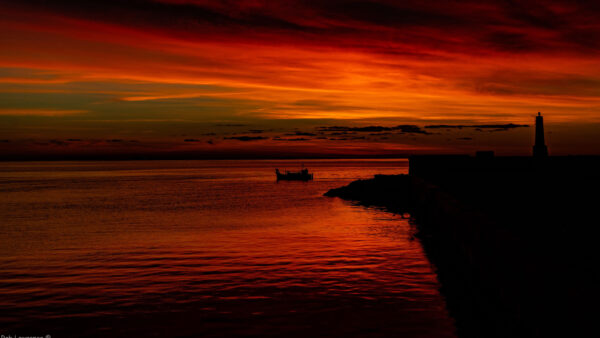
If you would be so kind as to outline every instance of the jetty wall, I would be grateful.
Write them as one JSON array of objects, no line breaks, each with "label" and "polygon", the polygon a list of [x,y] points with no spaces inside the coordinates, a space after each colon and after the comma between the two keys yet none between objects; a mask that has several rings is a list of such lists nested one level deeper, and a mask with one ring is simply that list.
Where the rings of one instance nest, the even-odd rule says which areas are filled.
[{"label": "jetty wall", "polygon": [[409,175],[382,176],[328,192],[327,194],[357,201],[365,200],[367,205],[381,205],[393,211],[409,212],[418,229],[418,235],[430,260],[435,266],[450,313],[456,320],[459,337],[512,337],[587,336],[598,333],[595,316],[598,297],[598,251],[589,220],[595,219],[598,198],[589,198],[585,190],[599,191],[600,157],[577,157],[551,158],[541,161],[530,158],[477,158],[466,156],[422,156],[411,158]]},{"label": "jetty wall", "polygon": [[456,319],[457,329],[460,337],[534,337],[538,335],[531,319],[527,317],[526,305],[521,293],[517,292],[522,275],[518,266],[512,263],[519,255],[509,251],[515,248],[517,240],[508,233],[500,231],[498,225],[486,215],[481,212],[464,206],[456,198],[435,185],[418,178],[412,178],[410,191],[411,215],[419,230],[418,236],[421,240],[429,258],[435,266],[450,313]]}]

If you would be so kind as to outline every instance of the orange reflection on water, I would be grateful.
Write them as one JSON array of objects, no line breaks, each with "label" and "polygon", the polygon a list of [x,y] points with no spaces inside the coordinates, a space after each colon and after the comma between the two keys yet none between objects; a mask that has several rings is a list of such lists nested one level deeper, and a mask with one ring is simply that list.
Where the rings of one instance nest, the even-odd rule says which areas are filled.
[{"label": "orange reflection on water", "polygon": [[[262,334],[271,329],[282,334],[323,333],[356,334],[365,330],[375,330],[383,335],[398,334],[411,337],[452,336],[453,328],[440,295],[436,278],[409,223],[399,216],[321,196],[328,189],[377,172],[406,173],[406,161],[306,161],[316,174],[315,182],[275,182],[272,167],[295,167],[295,162],[198,161],[194,162],[138,162],[85,164],[81,163],[13,166],[2,170],[2,213],[6,227],[2,234],[2,279],[0,289],[4,295],[0,305],[15,310],[7,318],[10,327],[48,327],[66,333],[84,325],[103,326],[119,332],[157,332],[175,325],[188,334]],[[115,323],[114,318],[124,318],[124,323]]]}]

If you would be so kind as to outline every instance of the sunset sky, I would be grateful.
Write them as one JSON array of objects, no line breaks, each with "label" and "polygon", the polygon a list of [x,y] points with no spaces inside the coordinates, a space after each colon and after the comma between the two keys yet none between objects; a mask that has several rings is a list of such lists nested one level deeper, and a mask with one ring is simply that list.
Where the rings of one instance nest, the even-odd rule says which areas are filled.
[{"label": "sunset sky", "polygon": [[550,154],[600,154],[600,4],[593,1],[430,1],[263,1],[259,0],[33,1],[0,1],[0,154],[3,158],[130,154],[195,154],[201,157],[353,156],[388,156],[419,153],[469,153],[479,149],[493,149],[499,154],[528,155],[531,151],[534,117],[540,110],[545,117]]}]

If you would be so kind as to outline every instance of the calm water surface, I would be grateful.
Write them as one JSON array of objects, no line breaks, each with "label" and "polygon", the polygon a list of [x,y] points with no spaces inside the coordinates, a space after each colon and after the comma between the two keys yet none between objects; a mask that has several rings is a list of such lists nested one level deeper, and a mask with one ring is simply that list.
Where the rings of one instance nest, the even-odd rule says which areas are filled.
[{"label": "calm water surface", "polygon": [[274,168],[297,169],[300,161],[168,161],[1,163],[0,172],[0,334],[71,336],[232,336],[314,336],[319,335],[348,336],[452,337],[454,329],[438,290],[436,277],[409,222],[394,214],[322,196],[328,189],[379,173],[407,173],[407,162],[402,160],[308,160],[303,163],[316,173],[314,182],[275,182]]}]

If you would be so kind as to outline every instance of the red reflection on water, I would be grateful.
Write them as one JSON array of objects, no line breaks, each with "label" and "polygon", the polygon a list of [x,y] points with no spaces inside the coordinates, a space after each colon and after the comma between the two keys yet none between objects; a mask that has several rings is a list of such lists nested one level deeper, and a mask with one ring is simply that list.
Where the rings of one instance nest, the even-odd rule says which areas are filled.
[{"label": "red reflection on water", "polygon": [[[283,334],[354,334],[369,332],[383,335],[398,334],[409,337],[452,336],[453,327],[438,291],[437,280],[418,242],[412,239],[413,228],[402,217],[377,210],[353,206],[338,199],[322,197],[323,192],[359,177],[367,177],[376,172],[405,173],[405,162],[376,161],[339,163],[327,161],[308,163],[317,174],[314,182],[275,182],[271,168],[293,163],[207,161],[177,164],[160,162],[144,163],[109,163],[99,167],[65,167],[62,163],[27,171],[19,167],[0,171],[4,189],[1,194],[2,213],[6,226],[2,232],[2,270],[0,307],[12,310],[6,317],[8,328],[39,327],[68,333],[77,328],[102,325],[119,332],[160,332],[176,325],[180,331],[192,334],[263,334],[268,331]],[[115,323],[114,318],[122,318],[125,322]]]}]

